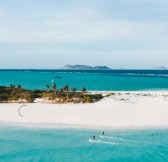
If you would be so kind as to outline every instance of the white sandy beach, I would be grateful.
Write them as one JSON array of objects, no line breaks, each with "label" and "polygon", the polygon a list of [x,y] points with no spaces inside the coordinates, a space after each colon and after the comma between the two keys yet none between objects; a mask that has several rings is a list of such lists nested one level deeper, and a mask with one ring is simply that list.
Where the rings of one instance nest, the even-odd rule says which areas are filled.
[{"label": "white sandy beach", "polygon": [[104,98],[104,99],[96,103],[90,104],[56,104],[38,103],[26,104],[27,106],[21,108],[20,112],[24,117],[19,116],[18,109],[22,104],[14,103],[0,104],[0,122],[8,122],[24,124],[24,123],[37,124],[44,124],[42,123],[51,124],[66,124],[83,126],[102,127],[109,127],[113,128],[125,127],[153,127],[168,126],[168,91],[159,92],[146,92],[116,92],[116,95]]}]

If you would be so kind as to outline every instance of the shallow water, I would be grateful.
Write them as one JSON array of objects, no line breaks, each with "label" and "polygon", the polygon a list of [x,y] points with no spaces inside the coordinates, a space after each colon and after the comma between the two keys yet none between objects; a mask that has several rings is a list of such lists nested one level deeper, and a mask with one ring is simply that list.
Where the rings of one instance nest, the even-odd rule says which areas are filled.
[{"label": "shallow water", "polygon": [[[0,128],[0,161],[9,162],[19,162],[17,161],[27,162],[31,161],[32,162],[53,162],[51,161],[62,162],[77,161],[82,162],[115,161],[119,162],[146,161],[160,161],[164,162],[168,161],[168,135],[168,129],[124,130],[105,130],[105,136],[100,136],[102,130],[79,129],[41,128],[28,128],[9,126],[5,125],[1,125]],[[97,135],[95,140],[90,139],[92,135]]]}]

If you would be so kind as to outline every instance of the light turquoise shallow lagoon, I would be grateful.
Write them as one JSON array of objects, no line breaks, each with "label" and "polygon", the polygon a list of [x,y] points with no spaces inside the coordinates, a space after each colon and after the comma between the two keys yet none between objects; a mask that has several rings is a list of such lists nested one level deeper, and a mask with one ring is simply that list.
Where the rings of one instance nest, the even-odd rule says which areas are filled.
[{"label": "light turquoise shallow lagoon", "polygon": [[[50,129],[44,128],[29,128],[17,127],[5,125],[0,125],[0,161],[3,162],[100,162],[143,162],[148,162],[152,161],[159,162],[168,162],[168,129],[160,129],[138,130],[106,130],[104,138],[100,138],[101,130],[74,129],[62,129],[54,128]],[[96,141],[92,142],[88,141],[90,137],[95,134],[96,136]]]}]

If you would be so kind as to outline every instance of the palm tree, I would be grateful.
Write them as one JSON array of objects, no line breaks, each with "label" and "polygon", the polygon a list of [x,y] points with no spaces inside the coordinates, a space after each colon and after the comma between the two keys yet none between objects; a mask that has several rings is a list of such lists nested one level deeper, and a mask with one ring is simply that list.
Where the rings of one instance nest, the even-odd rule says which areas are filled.
[{"label": "palm tree", "polygon": [[48,90],[49,93],[50,87],[49,85],[48,85],[46,85],[46,89]]},{"label": "palm tree", "polygon": [[18,91],[21,91],[22,88],[20,84],[19,84],[17,88],[18,88]]},{"label": "palm tree", "polygon": [[11,84],[10,83],[10,88],[14,90],[12,91],[15,91],[15,85]]},{"label": "palm tree", "polygon": [[82,92],[84,96],[84,101],[85,99],[86,88],[84,86],[82,89]]},{"label": "palm tree", "polygon": [[63,89],[66,93],[67,97],[67,102],[69,100],[69,96],[68,91],[69,93],[69,89],[68,85],[65,85]]},{"label": "palm tree", "polygon": [[21,93],[22,88],[20,84],[19,84],[17,88],[17,95],[20,96],[21,95],[20,91]]},{"label": "palm tree", "polygon": [[75,92],[78,90],[74,87],[73,89],[72,87],[72,91],[75,97]]},{"label": "palm tree", "polygon": [[11,84],[10,83],[10,87],[14,89],[15,87],[15,85]]},{"label": "palm tree", "polygon": [[64,91],[62,87],[60,90],[60,94],[62,97],[62,95]]},{"label": "palm tree", "polygon": [[52,87],[55,93],[56,96],[56,88],[57,88],[56,84],[52,84],[54,85]]},{"label": "palm tree", "polygon": [[14,94],[16,92],[15,85],[14,84],[10,84],[10,87],[13,91]]}]

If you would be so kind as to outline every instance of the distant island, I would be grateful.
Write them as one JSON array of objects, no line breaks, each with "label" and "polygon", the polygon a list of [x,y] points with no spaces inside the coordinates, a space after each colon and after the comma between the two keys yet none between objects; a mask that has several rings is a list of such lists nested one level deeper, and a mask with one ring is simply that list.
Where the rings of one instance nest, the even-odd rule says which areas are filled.
[{"label": "distant island", "polygon": [[168,70],[166,67],[162,66],[157,66],[159,67],[153,67],[153,70]]},{"label": "distant island", "polygon": [[60,67],[60,69],[69,70],[111,70],[109,67],[105,66],[93,66],[95,67],[84,65],[66,65],[62,67]]}]

